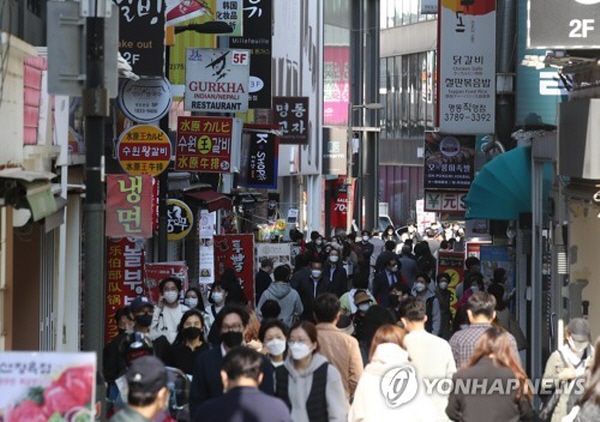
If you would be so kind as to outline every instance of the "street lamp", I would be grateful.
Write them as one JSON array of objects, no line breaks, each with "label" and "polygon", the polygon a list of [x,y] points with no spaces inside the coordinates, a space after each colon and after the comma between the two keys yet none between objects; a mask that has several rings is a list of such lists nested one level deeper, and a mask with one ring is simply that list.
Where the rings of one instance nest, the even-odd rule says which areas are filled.
[{"label": "street lamp", "polygon": [[[364,203],[373,207],[373,219],[372,223],[376,225],[376,211],[378,204],[368,204],[369,200],[365,199],[369,198],[372,203],[377,201],[378,181],[377,173],[378,161],[378,144],[377,139],[374,139],[371,176],[373,177],[373,182],[371,187],[364,188],[364,170],[365,166],[364,159],[364,148],[370,146],[364,142],[369,133],[380,133],[380,126],[366,126],[366,122],[364,110],[378,111],[385,107],[380,103],[370,103],[356,104],[349,103],[349,117],[348,121],[349,129],[349,141],[351,148],[355,132],[360,132],[361,135],[358,141],[357,185],[356,194],[358,205],[356,208],[356,220],[362,231],[365,227],[364,214]],[[360,126],[354,126],[354,110],[362,110],[360,121]]]}]

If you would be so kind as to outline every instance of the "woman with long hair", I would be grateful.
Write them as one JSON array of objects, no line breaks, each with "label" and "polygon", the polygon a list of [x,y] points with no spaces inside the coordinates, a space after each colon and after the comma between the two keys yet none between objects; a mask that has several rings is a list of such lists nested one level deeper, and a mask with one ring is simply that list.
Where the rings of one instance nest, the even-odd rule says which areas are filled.
[{"label": "woman with long hair", "polygon": [[205,325],[202,314],[196,309],[190,309],[184,313],[178,326],[177,331],[177,336],[170,348],[165,363],[170,366],[180,369],[185,373],[191,376],[193,369],[194,362],[198,354],[201,353],[209,348],[204,336]]},{"label": "woman with long hair", "polygon": [[[434,421],[436,417],[432,403],[423,392],[424,388],[417,373],[409,364],[408,354],[404,347],[403,341],[406,331],[398,326],[391,324],[385,324],[376,331],[372,340],[369,355],[369,361],[358,383],[348,418],[348,422],[379,422],[404,420],[411,421]],[[405,396],[411,400],[404,403],[397,403],[392,400],[398,396],[392,389],[402,377],[406,382],[406,387],[400,398]],[[397,370],[404,372],[399,377]]]},{"label": "woman with long hair", "polygon": [[464,422],[481,421],[482,415],[486,415],[484,420],[495,421],[512,422],[533,420],[535,416],[530,402],[532,395],[527,375],[521,365],[518,357],[515,352],[508,332],[501,328],[491,327],[484,332],[476,344],[474,353],[468,366],[458,371],[453,377],[453,387],[450,393],[446,413],[451,420]]},{"label": "woman with long hair", "polygon": [[[574,422],[595,422],[600,420],[600,353],[596,353],[593,359],[593,362],[590,368],[589,377],[583,394],[578,403],[580,407],[580,409]],[[595,344],[595,350],[600,350],[600,337],[597,337]]]},{"label": "woman with long hair", "polygon": [[299,321],[292,326],[288,339],[288,355],[283,366],[279,366],[276,371],[276,396],[280,398],[287,404],[291,411],[291,419],[295,422],[329,422],[346,421],[346,408],[347,404],[345,392],[339,372],[325,357],[318,352],[317,329],[313,323],[306,321]]}]

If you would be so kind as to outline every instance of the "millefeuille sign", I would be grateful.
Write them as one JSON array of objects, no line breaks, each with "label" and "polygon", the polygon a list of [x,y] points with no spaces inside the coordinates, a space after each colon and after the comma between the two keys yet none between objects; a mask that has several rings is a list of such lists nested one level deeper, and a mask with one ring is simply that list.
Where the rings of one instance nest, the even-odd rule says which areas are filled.
[{"label": "millefeuille sign", "polygon": [[579,49],[600,49],[600,0],[529,0],[528,29],[528,48]]},{"label": "millefeuille sign", "polygon": [[186,111],[209,112],[243,112],[248,110],[249,90],[248,92],[250,61],[250,52],[245,50],[188,48],[186,58],[186,83],[184,107]]}]

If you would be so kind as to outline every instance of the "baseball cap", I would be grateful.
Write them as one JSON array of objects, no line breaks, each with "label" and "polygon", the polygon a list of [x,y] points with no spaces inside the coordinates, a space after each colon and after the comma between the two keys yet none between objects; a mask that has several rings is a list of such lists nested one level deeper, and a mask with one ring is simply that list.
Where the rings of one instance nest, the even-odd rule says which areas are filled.
[{"label": "baseball cap", "polygon": [[130,303],[130,307],[132,312],[136,312],[137,311],[141,308],[145,306],[152,307],[154,306],[153,302],[148,298],[144,296],[138,296]]},{"label": "baseball cap", "polygon": [[168,382],[168,375],[165,366],[161,360],[154,356],[150,355],[140,357],[134,360],[126,374],[126,378],[129,390],[146,393],[156,393],[162,388],[166,386]]},{"label": "baseball cap", "polygon": [[340,316],[336,325],[341,331],[349,335],[352,335],[354,331],[354,326],[351,318],[347,315],[344,314]]},{"label": "baseball cap", "polygon": [[589,323],[586,319],[580,318],[573,318],[569,323],[567,327],[567,331],[575,341],[582,342],[586,342],[590,341],[590,327]]},{"label": "baseball cap", "polygon": [[371,302],[371,299],[368,294],[364,291],[358,291],[354,296],[354,301],[356,305],[358,305],[365,302]]}]

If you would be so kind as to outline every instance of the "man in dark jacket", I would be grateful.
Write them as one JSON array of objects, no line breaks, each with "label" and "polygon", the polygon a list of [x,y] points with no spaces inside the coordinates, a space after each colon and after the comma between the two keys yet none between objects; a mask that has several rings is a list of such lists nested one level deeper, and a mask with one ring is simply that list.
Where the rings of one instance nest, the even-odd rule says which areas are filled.
[{"label": "man in dark jacket", "polygon": [[384,264],[384,268],[378,272],[373,281],[373,294],[378,303],[386,308],[390,306],[389,299],[390,289],[398,282],[403,281],[401,276],[399,264],[398,260],[394,257],[390,256]]},{"label": "man in dark jacket", "polygon": [[233,349],[225,356],[220,374],[224,386],[227,391],[224,395],[210,400],[199,407],[195,416],[194,421],[210,422],[214,421],[243,422],[247,421],[260,422],[291,422],[290,412],[284,402],[278,398],[272,397],[260,391],[258,387],[264,380],[264,357],[257,352],[247,347],[239,347]]},{"label": "man in dark jacket", "polygon": [[318,295],[327,291],[326,286],[323,280],[323,263],[320,261],[313,261],[310,266],[311,272],[308,277],[300,281],[297,290],[301,299],[303,307],[303,312],[300,319],[314,322],[313,310],[314,300]]},{"label": "man in dark jacket", "polygon": [[272,271],[273,273],[273,267],[274,265],[272,260],[267,258],[261,261],[261,266],[255,277],[255,303],[258,304],[263,293],[270,285],[272,281],[271,276]]},{"label": "man in dark jacket", "polygon": [[[249,321],[249,314],[244,308],[234,305],[226,305],[220,312],[214,324],[220,329],[221,339],[221,344],[217,347],[202,353],[197,357],[194,364],[193,375],[190,392],[190,415],[195,416],[201,404],[209,399],[221,396],[223,392],[223,384],[220,374],[223,359],[231,349],[243,345],[244,333]],[[273,383],[273,368],[264,356],[265,364],[263,365],[264,381],[260,387],[262,391],[268,394],[273,394],[274,390]]]},{"label": "man in dark jacket", "polygon": [[339,298],[346,292],[348,291],[348,279],[346,271],[340,262],[340,255],[337,249],[332,249],[329,254],[328,261],[325,266],[323,272],[323,279],[326,287],[326,291],[334,294]]}]

